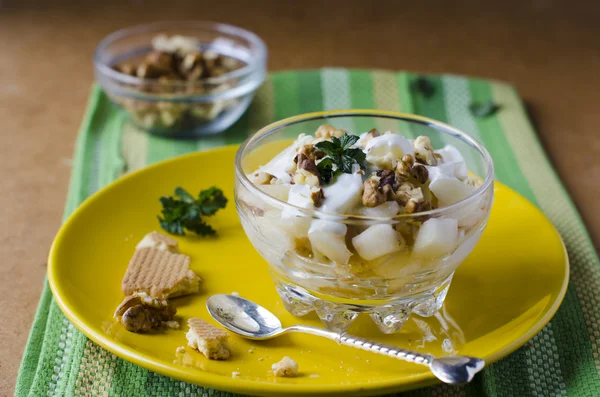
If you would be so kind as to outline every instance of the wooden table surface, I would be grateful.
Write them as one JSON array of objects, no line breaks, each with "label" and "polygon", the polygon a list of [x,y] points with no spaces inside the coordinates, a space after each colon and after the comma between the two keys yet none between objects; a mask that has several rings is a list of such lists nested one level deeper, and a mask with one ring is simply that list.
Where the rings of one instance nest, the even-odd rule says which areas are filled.
[{"label": "wooden table surface", "polygon": [[600,81],[600,3],[570,1],[560,5],[548,0],[488,2],[475,1],[429,2],[417,2],[317,1],[279,1],[152,2],[136,1],[70,2],[0,2],[0,178],[4,187],[0,199],[0,304],[4,312],[0,324],[0,396],[12,395],[18,368],[44,280],[47,252],[61,221],[75,140],[93,78],[91,59],[95,44],[108,33],[122,27],[159,20],[201,19],[220,21],[245,27],[264,38],[270,50],[269,69],[274,70],[330,66],[392,69],[465,74],[503,80],[515,85],[527,102],[542,143],[581,212],[598,248],[600,241],[600,209],[596,206],[600,192]]}]

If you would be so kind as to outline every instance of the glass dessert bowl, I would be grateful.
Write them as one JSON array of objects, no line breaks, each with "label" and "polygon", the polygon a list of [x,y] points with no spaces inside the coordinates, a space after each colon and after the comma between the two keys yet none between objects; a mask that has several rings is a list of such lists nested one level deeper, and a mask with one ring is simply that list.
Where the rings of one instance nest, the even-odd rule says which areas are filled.
[{"label": "glass dessert bowl", "polygon": [[113,102],[124,109],[137,126],[153,134],[171,137],[190,138],[223,132],[237,121],[249,106],[257,89],[266,79],[267,49],[263,41],[253,33],[234,26],[210,22],[160,22],[123,29],[108,35],[97,47],[94,57],[95,72],[97,81]]},{"label": "glass dessert bowl", "polygon": [[448,125],[424,117],[385,111],[348,110],[313,113],[293,117],[266,126],[241,145],[236,157],[236,206],[244,229],[251,242],[266,261],[286,309],[295,315],[304,315],[314,310],[328,328],[337,331],[344,331],[360,313],[368,313],[383,333],[397,333],[412,313],[425,317],[434,315],[442,306],[455,270],[473,250],[486,226],[493,198],[494,169],[490,155],[482,145],[464,133]]}]

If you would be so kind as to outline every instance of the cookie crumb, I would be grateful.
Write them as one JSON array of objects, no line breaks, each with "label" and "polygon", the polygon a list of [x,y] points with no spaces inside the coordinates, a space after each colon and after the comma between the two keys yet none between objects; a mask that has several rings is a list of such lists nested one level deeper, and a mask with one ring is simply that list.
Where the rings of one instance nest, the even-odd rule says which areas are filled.
[{"label": "cookie crumb", "polygon": [[241,295],[237,292],[235,291],[230,294],[238,297]]},{"label": "cookie crumb", "polygon": [[179,346],[178,348],[177,346],[176,353],[181,354],[185,353],[185,346]]},{"label": "cookie crumb", "polygon": [[231,378],[238,378],[241,374],[241,373],[237,371],[233,371],[235,372],[232,372],[231,376],[233,377]]},{"label": "cookie crumb", "polygon": [[294,360],[287,356],[285,356],[282,360],[272,365],[272,372],[274,376],[279,377],[295,377],[298,373],[298,364]]},{"label": "cookie crumb", "polygon": [[253,348],[249,348],[248,351],[248,353],[252,354],[254,351],[254,349]]}]

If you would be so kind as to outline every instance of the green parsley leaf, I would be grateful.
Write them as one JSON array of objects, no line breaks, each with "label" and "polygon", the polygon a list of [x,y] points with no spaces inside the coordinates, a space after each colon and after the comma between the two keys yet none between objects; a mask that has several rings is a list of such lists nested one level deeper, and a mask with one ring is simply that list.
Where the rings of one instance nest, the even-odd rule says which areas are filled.
[{"label": "green parsley leaf", "polygon": [[201,236],[216,234],[216,231],[209,225],[205,221],[202,217],[214,215],[220,208],[225,208],[227,201],[222,191],[218,188],[214,187],[201,191],[196,199],[181,187],[177,187],[174,193],[174,197],[161,197],[160,202],[163,208],[161,212],[162,216],[157,216],[161,227],[170,234],[185,235],[185,229]]},{"label": "green parsley leaf", "polygon": [[178,186],[175,190],[174,195],[180,199],[182,201],[188,203],[193,203],[195,199],[194,198],[194,197],[182,188]]},{"label": "green parsley leaf", "polygon": [[353,166],[355,163],[355,159],[348,155],[343,155],[341,158],[340,164],[340,168],[342,172],[350,174],[352,171]]},{"label": "green parsley leaf", "polygon": [[320,182],[323,184],[328,184],[332,179],[334,174],[333,167],[334,162],[332,158],[326,157],[321,160],[317,165],[317,169],[319,170],[320,178]]},{"label": "green parsley leaf", "polygon": [[500,108],[500,106],[496,104],[491,100],[484,102],[474,102],[470,104],[469,108],[472,114],[477,117],[487,117],[496,113]]},{"label": "green parsley leaf", "polygon": [[[322,141],[314,145],[316,149],[326,154],[326,155],[333,156],[337,154],[338,147],[332,142],[330,141]],[[333,137],[336,139],[338,138]]]},{"label": "green parsley leaf", "polygon": [[[348,173],[352,173],[352,168],[356,162],[363,170],[366,157],[365,153],[360,148],[351,148],[358,141],[359,137],[354,135],[349,135],[345,133],[339,138],[333,136],[331,141],[322,141],[314,145],[316,149],[328,156],[323,159],[317,166],[321,175],[321,183],[325,184],[329,183],[335,174],[341,172]],[[333,164],[337,165],[337,170],[333,172]]]},{"label": "green parsley leaf", "polygon": [[359,139],[359,137],[355,135],[349,135],[345,133],[344,133],[339,140],[342,150],[347,150],[356,143]]}]

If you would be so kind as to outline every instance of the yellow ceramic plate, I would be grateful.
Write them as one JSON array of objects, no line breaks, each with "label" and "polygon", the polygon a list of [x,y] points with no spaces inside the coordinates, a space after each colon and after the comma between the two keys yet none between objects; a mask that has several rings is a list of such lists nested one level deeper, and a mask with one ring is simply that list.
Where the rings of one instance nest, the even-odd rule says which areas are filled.
[{"label": "yellow ceramic plate", "polygon": [[[173,300],[183,325],[191,317],[210,318],[205,307],[205,299],[212,294],[236,292],[263,305],[280,317],[285,327],[298,322],[319,326],[321,322],[313,315],[297,319],[287,313],[280,302],[267,272],[267,266],[248,241],[239,223],[233,200],[234,158],[236,147],[225,148],[188,155],[161,163],[124,177],[87,200],[62,227],[51,250],[49,262],[49,281],[57,303],[76,327],[101,346],[127,360],[162,374],[205,386],[239,393],[274,396],[289,395],[373,395],[423,386],[436,382],[426,368],[346,347],[312,336],[295,334],[264,342],[255,342],[232,336],[233,358],[223,362],[206,360],[200,353],[187,349],[185,354],[176,354],[176,348],[186,344],[187,326],[161,334],[145,335],[130,333],[112,320],[113,311],[123,298],[119,285],[136,243],[149,231],[160,230],[156,217],[160,210],[159,197],[171,194],[177,185],[194,192],[213,185],[221,186],[230,200],[228,207],[209,221],[219,232],[218,238],[179,237],[181,251],[192,257],[192,269],[204,279],[201,293]],[[491,363],[512,352],[537,333],[552,317],[564,296],[568,279],[568,260],[558,233],[540,211],[512,190],[499,184],[489,224],[476,250],[457,271],[443,310],[438,316],[427,319],[413,317],[401,333],[394,335],[381,335],[369,319],[360,319],[350,328],[351,332],[383,342],[437,354],[449,352],[480,357]],[[271,365],[286,355],[293,357],[299,364],[301,375],[296,378],[274,378],[268,374]],[[240,378],[231,378],[234,371],[240,372]]]}]

